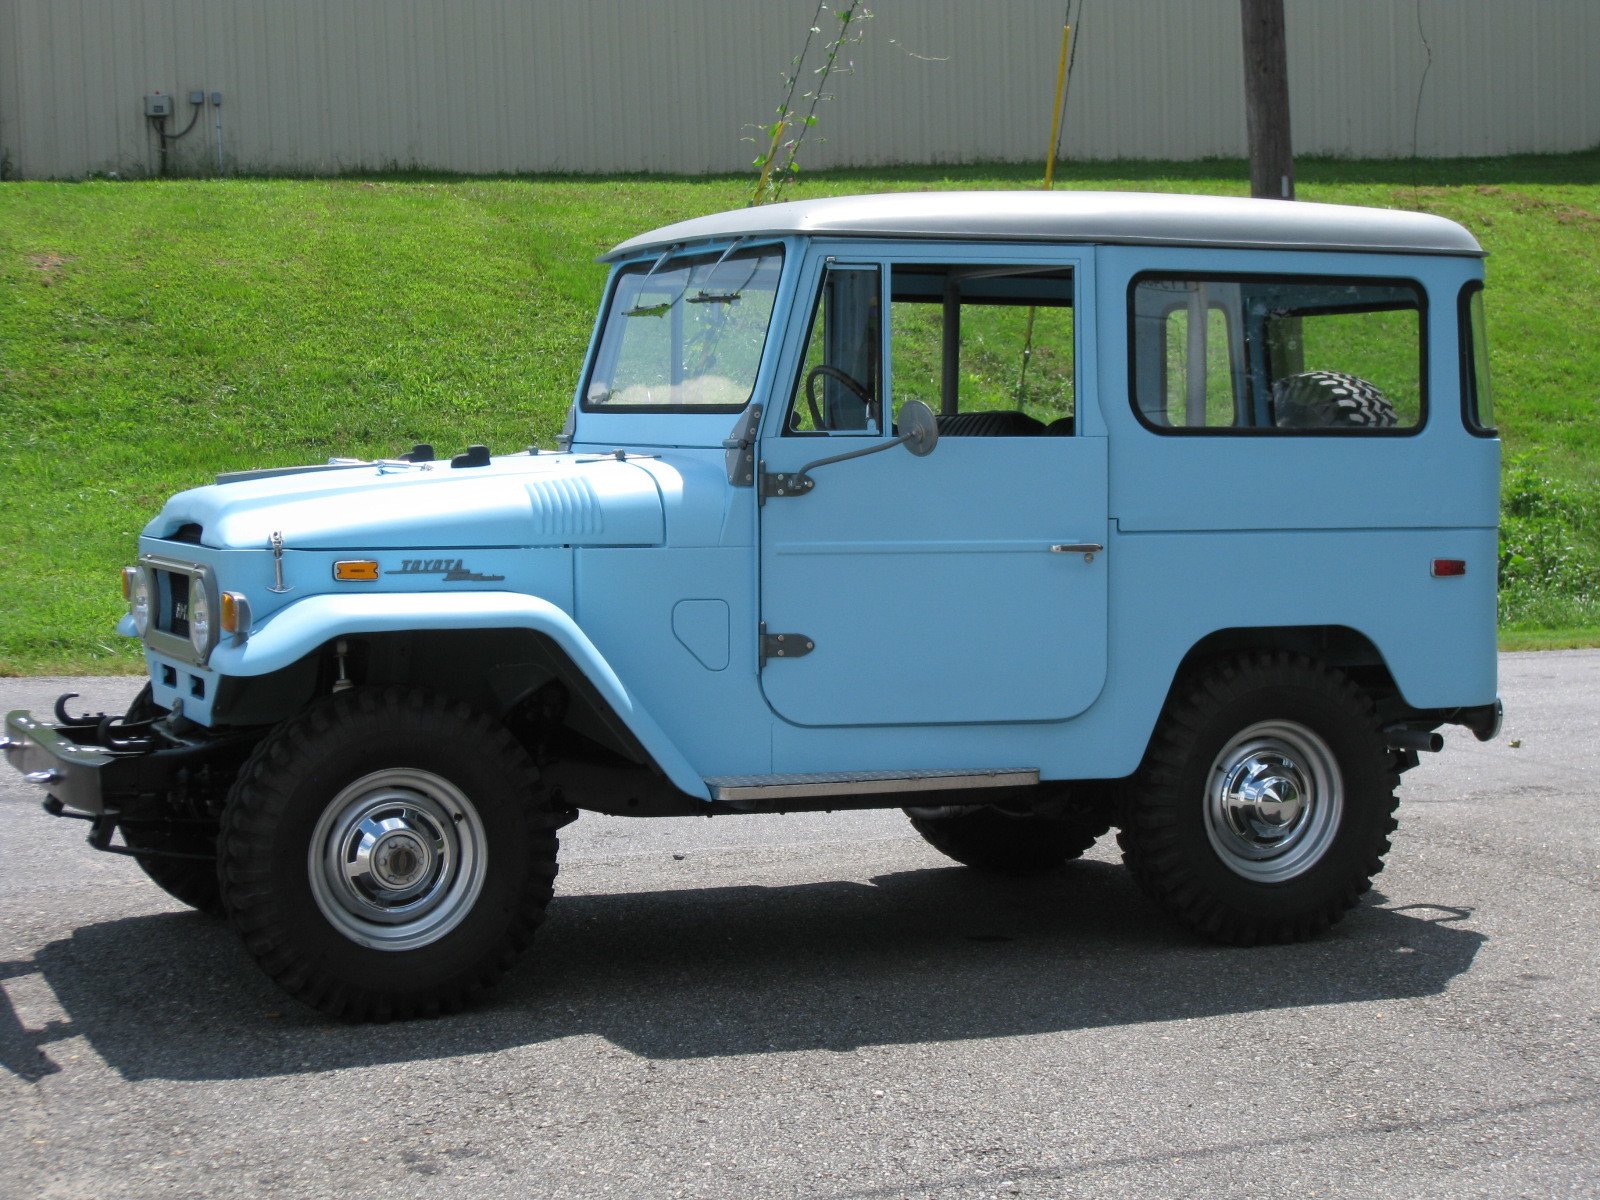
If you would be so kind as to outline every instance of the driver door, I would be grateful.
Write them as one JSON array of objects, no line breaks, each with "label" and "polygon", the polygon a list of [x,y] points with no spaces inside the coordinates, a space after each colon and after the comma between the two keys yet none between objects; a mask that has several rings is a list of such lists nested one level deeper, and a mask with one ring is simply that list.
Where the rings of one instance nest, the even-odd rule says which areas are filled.
[{"label": "driver door", "polygon": [[[926,390],[930,355],[955,393],[992,347],[959,337],[963,303],[1044,286],[1008,275],[1009,264],[897,265],[885,261],[824,263],[813,277],[815,302],[806,342],[792,351],[794,391],[771,406],[759,451],[767,473],[787,473],[822,458],[868,448],[882,451],[814,468],[812,488],[800,494],[768,495],[760,510],[760,590],[766,653],[761,672],[763,693],[776,714],[800,726],[834,726],[1032,722],[1066,719],[1085,709],[1100,692],[1105,677],[1106,569],[1104,552],[1060,550],[1060,546],[1104,546],[1107,526],[1105,438],[1031,432],[1018,436],[943,436],[927,458],[893,445],[893,414],[914,390]],[[1060,260],[1050,270],[1052,304],[1067,296],[1071,391],[1085,374],[1078,330],[1070,325],[1070,295],[1082,265]],[[1012,419],[951,420],[962,396],[936,398],[943,428],[1004,425]]]}]

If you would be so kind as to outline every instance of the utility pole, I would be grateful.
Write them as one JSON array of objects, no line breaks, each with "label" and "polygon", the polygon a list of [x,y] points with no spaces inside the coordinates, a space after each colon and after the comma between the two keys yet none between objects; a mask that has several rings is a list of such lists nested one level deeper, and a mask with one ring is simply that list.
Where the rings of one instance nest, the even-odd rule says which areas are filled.
[{"label": "utility pole", "polygon": [[1243,35],[1246,115],[1252,197],[1293,200],[1295,195],[1294,167],[1290,133],[1290,116],[1283,0],[1241,0]]}]

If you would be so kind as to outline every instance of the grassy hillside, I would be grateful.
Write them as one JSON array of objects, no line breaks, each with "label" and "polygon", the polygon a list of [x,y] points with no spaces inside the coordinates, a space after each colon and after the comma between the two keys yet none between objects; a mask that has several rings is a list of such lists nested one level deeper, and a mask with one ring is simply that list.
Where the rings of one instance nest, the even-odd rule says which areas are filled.
[{"label": "grassy hillside", "polygon": [[[398,177],[326,181],[256,180],[0,184],[0,512],[6,552],[0,563],[0,673],[138,669],[133,649],[109,632],[121,609],[115,573],[132,555],[136,532],[169,492],[207,480],[217,469],[391,454],[421,439],[452,449],[480,440],[501,451],[552,440],[571,392],[604,275],[593,256],[634,231],[745,202],[750,182],[742,179],[470,179]],[[1430,210],[1467,224],[1491,252],[1489,313],[1498,408],[1508,450],[1506,623],[1518,639],[1556,644],[1600,639],[1600,402],[1600,153],[1491,161],[1301,164],[1301,198]],[[1244,194],[1243,163],[1069,165],[1062,186]],[[794,196],[931,187],[1026,187],[1035,181],[1031,170],[976,167],[814,176]]]}]

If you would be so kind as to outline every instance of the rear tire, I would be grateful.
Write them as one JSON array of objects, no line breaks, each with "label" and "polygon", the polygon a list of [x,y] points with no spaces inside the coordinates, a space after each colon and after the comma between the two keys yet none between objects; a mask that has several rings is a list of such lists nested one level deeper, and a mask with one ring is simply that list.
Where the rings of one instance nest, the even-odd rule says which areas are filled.
[{"label": "rear tire", "polygon": [[268,735],[245,765],[224,809],[220,842],[222,901],[251,954],[280,986],[314,1009],[356,1020],[402,1018],[457,1010],[489,989],[529,943],[551,897],[562,814],[543,801],[533,763],[502,725],[464,704],[416,690],[390,688],[350,690],[319,702]]},{"label": "rear tire", "polygon": [[1107,806],[1085,788],[1069,788],[1052,804],[1050,812],[1014,814],[995,807],[959,808],[944,813],[937,809],[906,809],[908,818],[924,840],[947,857],[978,870],[1001,874],[1022,875],[1052,870],[1082,856],[1113,824]]},{"label": "rear tire", "polygon": [[1368,890],[1388,850],[1399,777],[1369,698],[1342,673],[1300,656],[1262,654],[1221,663],[1174,692],[1140,770],[1127,790],[1119,839],[1125,862],[1145,892],[1177,920],[1211,940],[1240,945],[1301,940],[1330,927]]}]

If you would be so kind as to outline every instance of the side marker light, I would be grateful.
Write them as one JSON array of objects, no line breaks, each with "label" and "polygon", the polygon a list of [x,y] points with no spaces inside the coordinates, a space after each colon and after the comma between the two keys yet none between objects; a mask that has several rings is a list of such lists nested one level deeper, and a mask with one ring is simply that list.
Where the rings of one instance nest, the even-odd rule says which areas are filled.
[{"label": "side marker light", "polygon": [[369,582],[379,580],[379,564],[374,560],[344,560],[336,562],[333,567],[333,578],[338,581],[358,581]]},{"label": "side marker light", "polygon": [[1466,574],[1466,561],[1459,559],[1434,559],[1432,563],[1431,575],[1436,578],[1462,576]]}]

